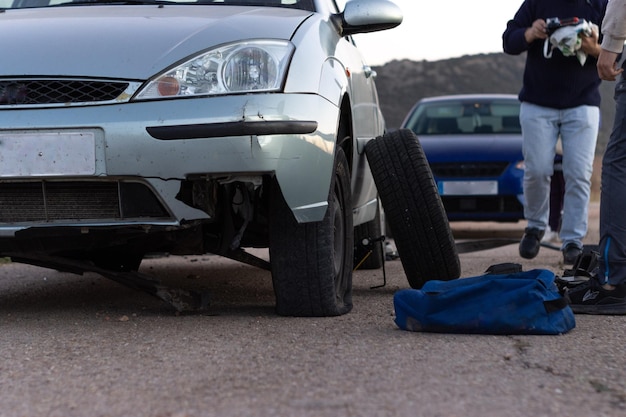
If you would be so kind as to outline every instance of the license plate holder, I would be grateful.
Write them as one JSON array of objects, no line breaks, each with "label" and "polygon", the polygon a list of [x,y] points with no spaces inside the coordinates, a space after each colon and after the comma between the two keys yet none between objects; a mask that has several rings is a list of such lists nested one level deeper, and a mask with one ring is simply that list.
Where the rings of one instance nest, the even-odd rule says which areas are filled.
[{"label": "license plate holder", "polygon": [[71,176],[96,175],[96,156],[95,135],[91,132],[46,132],[42,133],[0,133],[0,177]]},{"label": "license plate holder", "polygon": [[438,186],[440,195],[444,195],[448,196],[455,195],[498,195],[498,181],[439,181]]}]

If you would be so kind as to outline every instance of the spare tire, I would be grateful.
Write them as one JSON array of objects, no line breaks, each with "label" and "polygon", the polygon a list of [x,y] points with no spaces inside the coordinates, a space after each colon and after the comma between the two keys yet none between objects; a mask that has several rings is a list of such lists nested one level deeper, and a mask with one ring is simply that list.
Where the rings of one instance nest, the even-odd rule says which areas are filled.
[{"label": "spare tire", "polygon": [[368,142],[365,149],[366,154],[398,253],[410,286],[414,288],[421,288],[427,280],[448,280],[458,278],[461,272],[459,257],[443,204],[437,190],[428,162],[417,137],[412,130],[401,129],[386,134]]}]

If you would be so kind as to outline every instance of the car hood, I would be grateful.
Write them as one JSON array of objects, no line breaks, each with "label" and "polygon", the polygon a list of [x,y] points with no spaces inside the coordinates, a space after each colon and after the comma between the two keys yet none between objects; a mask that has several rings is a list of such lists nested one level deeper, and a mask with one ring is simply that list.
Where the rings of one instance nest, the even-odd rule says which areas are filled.
[{"label": "car hood", "polygon": [[90,76],[145,80],[173,64],[190,56],[213,46],[238,40],[256,38],[290,39],[298,27],[311,13],[303,10],[263,7],[201,6],[194,5],[136,6],[121,5],[113,6],[96,6],[92,5],[9,10],[0,13],[0,57],[0,76]]},{"label": "car hood", "polygon": [[492,134],[487,135],[473,134],[467,134],[465,135],[444,135],[420,136],[419,139],[425,154],[430,162],[452,162],[456,161],[460,162],[469,161],[503,161],[516,162],[522,160],[522,140],[521,135],[516,135],[506,134],[502,135]]}]

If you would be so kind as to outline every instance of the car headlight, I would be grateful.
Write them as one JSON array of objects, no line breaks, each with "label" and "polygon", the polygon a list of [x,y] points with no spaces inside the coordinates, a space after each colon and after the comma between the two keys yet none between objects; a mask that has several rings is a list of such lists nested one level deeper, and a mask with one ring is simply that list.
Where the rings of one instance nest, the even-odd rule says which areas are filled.
[{"label": "car headlight", "polygon": [[277,91],[281,89],[294,48],[293,44],[287,41],[271,40],[251,40],[221,46],[202,53],[158,75],[141,88],[133,100],[138,100],[172,98],[194,96],[202,96],[235,93]]}]

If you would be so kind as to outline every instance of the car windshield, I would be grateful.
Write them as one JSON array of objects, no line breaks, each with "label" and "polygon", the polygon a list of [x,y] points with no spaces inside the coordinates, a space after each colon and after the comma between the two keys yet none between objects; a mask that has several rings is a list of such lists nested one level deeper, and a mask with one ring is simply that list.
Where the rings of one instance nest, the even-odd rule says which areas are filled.
[{"label": "car windshield", "polygon": [[477,99],[475,100],[461,100],[426,102],[418,105],[408,120],[405,127],[410,129],[419,135],[437,135],[492,134],[521,134],[519,119],[520,103],[515,100],[487,99]]},{"label": "car windshield", "polygon": [[116,0],[16,0],[0,0],[0,9],[10,9],[33,8],[96,4],[130,4],[168,4],[173,3],[177,4],[198,5],[227,5],[250,6],[266,6],[277,7],[296,8],[305,10],[314,11],[314,0]]}]

